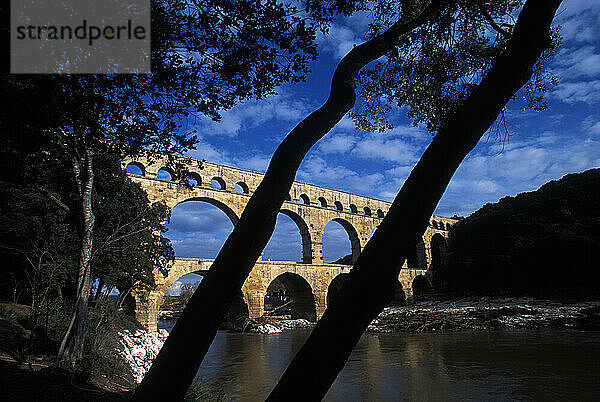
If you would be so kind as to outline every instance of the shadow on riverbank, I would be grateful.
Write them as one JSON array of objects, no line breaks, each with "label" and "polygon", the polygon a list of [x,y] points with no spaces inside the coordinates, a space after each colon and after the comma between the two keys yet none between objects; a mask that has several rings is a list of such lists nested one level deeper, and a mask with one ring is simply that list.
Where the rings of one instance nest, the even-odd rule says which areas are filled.
[{"label": "shadow on riverbank", "polygon": [[131,394],[126,392],[109,391],[87,383],[79,382],[72,374],[62,370],[51,370],[47,368],[33,367],[33,371],[27,367],[20,365],[15,361],[4,354],[0,359],[0,378],[2,378],[2,385],[0,389],[0,400],[7,401],[82,401],[86,400],[103,401],[121,401],[128,400]]}]

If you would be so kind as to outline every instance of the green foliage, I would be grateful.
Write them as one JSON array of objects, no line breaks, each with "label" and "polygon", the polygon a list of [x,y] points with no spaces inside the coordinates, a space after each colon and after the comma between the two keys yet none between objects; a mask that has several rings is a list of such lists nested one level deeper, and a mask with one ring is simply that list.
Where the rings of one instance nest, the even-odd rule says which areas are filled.
[{"label": "green foliage", "polygon": [[3,229],[0,235],[0,256],[5,266],[3,272],[4,290],[4,300],[18,301],[20,299],[29,301],[36,316],[49,293],[55,293],[66,284],[76,267],[77,236],[68,222],[68,207],[60,201],[59,195],[51,191],[27,185],[21,186],[12,186],[6,183],[0,188],[0,224]]},{"label": "green foliage", "polygon": [[[394,49],[381,61],[361,71],[358,86],[361,98],[351,115],[358,128],[370,131],[383,131],[392,127],[387,118],[395,105],[400,108],[407,107],[408,116],[415,125],[424,124],[430,132],[435,133],[447,120],[481,80],[510,40],[514,21],[512,15],[524,2],[517,0],[490,0],[464,1],[446,2],[424,25],[415,29],[400,39]],[[382,0],[374,3],[373,11],[374,19],[370,26],[370,35],[374,36],[386,29],[401,17],[420,12],[428,2],[391,2]],[[536,66],[536,72],[527,86],[524,98],[527,106],[539,110],[545,107],[544,94],[548,89],[548,84],[556,84],[556,78],[545,70],[545,63],[559,45],[557,30],[554,42]],[[414,10],[402,7],[414,3]]]},{"label": "green foliage", "polygon": [[103,375],[110,377],[118,376],[122,377],[126,377],[130,376],[129,369],[117,352],[119,343],[118,332],[126,329],[133,332],[141,327],[132,317],[125,314],[110,300],[100,302],[93,308],[89,310],[85,353],[79,369],[84,376],[88,378],[97,378]]},{"label": "green foliage", "polygon": [[95,242],[96,246],[93,264],[95,277],[99,278],[104,285],[126,292],[134,286],[140,290],[154,287],[154,268],[166,275],[175,255],[169,240],[161,236],[167,230],[163,225],[169,215],[169,209],[163,204],[157,203],[150,205],[146,194],[139,185],[132,182],[121,168],[119,159],[117,155],[107,153],[98,156],[96,162],[96,181],[94,203],[96,219]]},{"label": "green foliage", "polygon": [[454,227],[449,262],[443,273],[444,280],[455,290],[465,290],[482,292],[537,293],[576,287],[599,290],[600,286],[600,276],[596,261],[600,248],[600,169],[594,169],[583,173],[567,175],[560,180],[547,183],[535,192],[521,194],[515,197],[505,197],[497,203],[486,205]]}]

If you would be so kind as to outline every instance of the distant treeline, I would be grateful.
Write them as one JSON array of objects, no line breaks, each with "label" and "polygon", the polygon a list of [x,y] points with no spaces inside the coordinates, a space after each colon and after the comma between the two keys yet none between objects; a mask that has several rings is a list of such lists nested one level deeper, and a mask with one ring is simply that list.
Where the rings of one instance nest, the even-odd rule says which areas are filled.
[{"label": "distant treeline", "polygon": [[443,290],[488,294],[504,293],[518,295],[551,296],[572,296],[598,294],[600,289],[600,169],[592,169],[580,174],[570,174],[557,181],[551,181],[536,191],[502,199],[495,204],[487,204],[453,228],[448,253],[437,277]]}]

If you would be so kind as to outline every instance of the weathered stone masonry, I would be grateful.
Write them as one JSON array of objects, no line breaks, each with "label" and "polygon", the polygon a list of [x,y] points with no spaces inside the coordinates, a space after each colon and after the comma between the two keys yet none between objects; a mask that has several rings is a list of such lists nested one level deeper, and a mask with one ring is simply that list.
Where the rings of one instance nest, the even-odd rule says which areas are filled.
[{"label": "weathered stone masonry", "polygon": [[[327,297],[331,283],[339,275],[348,273],[352,266],[347,265],[323,264],[322,236],[326,225],[332,220],[341,224],[347,232],[351,244],[353,262],[357,258],[373,231],[388,211],[391,203],[336,190],[294,181],[288,200],[284,203],[280,212],[290,217],[297,225],[302,238],[302,262],[288,262],[258,261],[243,286],[242,292],[250,317],[256,317],[264,314],[264,296],[269,285],[275,278],[290,281],[291,286],[311,290],[308,295],[300,294],[293,299],[303,300],[313,311],[308,317],[315,319],[322,315],[327,305]],[[192,188],[170,181],[156,178],[159,170],[169,171],[164,160],[154,160],[152,164],[147,159],[125,160],[122,166],[134,165],[140,168],[142,175],[130,175],[131,179],[140,184],[147,193],[151,202],[163,201],[170,209],[183,202],[195,200],[208,202],[222,210],[235,226],[253,191],[258,187],[263,175],[259,173],[206,162],[202,162],[203,170],[197,160],[187,164],[191,177],[197,184]],[[417,245],[414,255],[408,259],[398,278],[408,303],[412,300],[412,283],[417,276],[429,276],[436,259],[443,258],[449,227],[457,222],[453,219],[433,215],[421,242]],[[166,290],[183,275],[194,272],[202,274],[208,270],[213,260],[183,259],[178,258],[166,278],[156,273],[157,289],[148,293],[136,294],[136,317],[145,328],[151,331],[156,331],[156,318]],[[210,188],[211,180],[218,182],[221,189]]]}]

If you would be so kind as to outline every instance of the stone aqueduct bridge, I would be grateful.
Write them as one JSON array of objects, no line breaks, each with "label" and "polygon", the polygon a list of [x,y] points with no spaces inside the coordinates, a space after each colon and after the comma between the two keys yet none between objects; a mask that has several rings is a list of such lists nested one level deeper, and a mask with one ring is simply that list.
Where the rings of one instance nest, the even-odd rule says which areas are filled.
[{"label": "stone aqueduct bridge", "polygon": [[[338,290],[344,277],[351,270],[351,265],[323,264],[322,236],[326,225],[332,220],[338,223],[346,230],[352,249],[352,262],[356,260],[371,234],[388,211],[391,203],[336,190],[299,182],[294,182],[289,195],[280,212],[291,218],[298,227],[302,240],[302,262],[258,261],[243,286],[239,307],[252,318],[264,314],[264,301],[268,286],[276,279],[284,285],[292,300],[292,316],[313,319],[319,318],[326,308],[328,299]],[[170,209],[186,201],[204,201],[221,209],[235,225],[253,192],[262,180],[264,174],[207,162],[189,161],[185,162],[194,186],[190,187],[172,181],[157,178],[159,170],[163,170],[173,177],[173,172],[167,167],[165,160],[136,159],[123,161],[123,168],[134,164],[142,173],[129,176],[146,191],[151,202],[164,202]],[[399,298],[411,302],[413,293],[413,281],[428,276],[444,254],[448,229],[456,220],[434,215],[423,237],[399,274]],[[148,293],[135,295],[135,311],[137,320],[148,330],[155,331],[158,311],[166,291],[180,277],[189,273],[205,274],[213,260],[177,258],[167,277],[156,274],[157,289]]]}]

